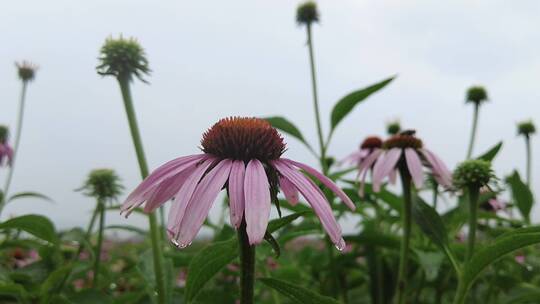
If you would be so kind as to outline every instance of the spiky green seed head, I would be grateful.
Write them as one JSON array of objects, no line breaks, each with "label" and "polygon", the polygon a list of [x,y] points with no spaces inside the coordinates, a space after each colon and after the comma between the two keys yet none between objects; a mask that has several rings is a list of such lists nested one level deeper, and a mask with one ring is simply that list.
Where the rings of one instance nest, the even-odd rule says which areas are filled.
[{"label": "spiky green seed head", "polygon": [[151,72],[145,52],[136,39],[132,38],[124,39],[121,35],[119,38],[115,39],[111,37],[107,38],[100,51],[99,64],[96,68],[98,74],[103,75],[111,75],[121,79],[132,81],[134,76],[135,77],[146,83],[143,77]]},{"label": "spiky green seed head", "polygon": [[468,89],[466,98],[466,102],[472,102],[470,103],[480,104],[487,101],[488,99],[487,91],[483,87],[479,86],[473,86]]},{"label": "spiky green seed head", "polygon": [[36,71],[37,71],[38,67],[38,66],[28,61],[23,61],[21,62],[16,62],[15,64],[17,68],[18,72],[18,77],[24,82],[29,82],[33,80],[34,80]]},{"label": "spiky green seed head", "polygon": [[0,143],[5,143],[7,141],[9,134],[9,130],[7,126],[1,125],[0,126]]},{"label": "spiky green seed head", "polygon": [[491,163],[487,161],[478,159],[473,159],[471,160],[467,160],[458,165],[453,174],[453,183],[455,187],[459,189],[463,189],[469,187],[474,187],[479,189],[480,187],[485,186],[494,178],[494,173],[491,167]]},{"label": "spiky green seed head", "polygon": [[394,135],[398,134],[401,130],[401,126],[399,121],[397,120],[390,122],[386,125],[388,135]]},{"label": "spiky green seed head", "polygon": [[120,179],[112,169],[96,169],[91,171],[87,179],[84,184],[79,190],[84,190],[86,195],[94,197],[105,200],[113,200],[117,198],[122,192],[123,187],[120,183]]},{"label": "spiky green seed head", "polygon": [[535,134],[536,130],[535,126],[532,120],[527,120],[529,121],[523,121],[517,124],[518,131],[518,135],[523,135],[527,137],[528,137],[531,135]]},{"label": "spiky green seed head", "polygon": [[304,25],[302,24],[310,25],[311,23],[318,22],[319,20],[319,12],[318,12],[316,3],[312,1],[308,1],[300,5],[297,9],[296,20],[299,25]]}]

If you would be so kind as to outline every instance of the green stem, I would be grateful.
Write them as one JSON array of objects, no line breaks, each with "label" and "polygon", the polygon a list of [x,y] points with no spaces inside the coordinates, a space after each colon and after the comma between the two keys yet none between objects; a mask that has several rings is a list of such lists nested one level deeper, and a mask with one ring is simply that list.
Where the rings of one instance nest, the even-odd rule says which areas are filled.
[{"label": "green stem", "polygon": [[91,235],[95,222],[96,219],[99,213],[99,203],[98,201],[94,210],[86,232],[86,238],[89,239]]},{"label": "green stem", "polygon": [[399,166],[403,190],[403,210],[402,219],[403,233],[400,254],[398,276],[396,287],[395,304],[401,304],[405,303],[406,277],[407,275],[409,247],[411,234],[412,220],[412,203],[411,180],[411,176],[403,162]]},{"label": "green stem", "polygon": [[526,182],[529,187],[531,183],[531,164],[532,166],[531,159],[531,147],[529,134],[525,136],[526,146]]},{"label": "green stem", "polygon": [[438,200],[438,184],[436,183],[434,183],[433,188],[433,207],[436,211],[437,208]]},{"label": "green stem", "polygon": [[467,154],[467,159],[470,159],[472,155],[476,134],[478,120],[479,110],[480,103],[474,103],[473,126],[472,124],[472,127],[470,141]]},{"label": "green stem", "polygon": [[255,261],[256,247],[249,244],[249,241],[246,229],[246,224],[244,220],[238,230],[239,251],[241,271],[240,284],[240,304],[254,304],[254,283]]},{"label": "green stem", "polygon": [[[128,121],[136,154],[140,169],[140,172],[143,179],[148,175],[148,168],[142,144],[132,100],[129,84],[129,78],[119,76],[118,80],[123,98]],[[154,213],[149,213],[148,215],[152,249],[154,272],[157,288],[158,303],[162,304],[166,302],[166,293],[163,268],[163,257],[161,245],[159,228],[156,217]]]},{"label": "green stem", "polygon": [[101,258],[101,252],[103,240],[103,233],[105,221],[105,208],[103,200],[98,198],[97,209],[98,209],[99,219],[98,237],[96,246],[95,251],[95,261],[93,270],[94,270],[93,284],[92,284],[95,289],[98,285],[99,271],[100,264]]},{"label": "green stem", "polygon": [[326,161],[326,150],[324,141],[322,128],[320,116],[320,112],[318,98],[318,93],[317,86],[315,65],[314,58],[313,43],[311,23],[308,23],[306,27],[307,33],[307,40],[309,52],[311,75],[312,87],[313,103],[315,114],[317,131],[319,143],[320,151],[320,160],[322,169],[324,174],[326,174],[328,169]]},{"label": "green stem", "polygon": [[464,304],[468,293],[469,288],[465,285],[462,282],[462,280],[461,277],[458,283],[458,286],[455,297],[454,298],[453,304]]},{"label": "green stem", "polygon": [[19,149],[23,123],[26,95],[28,83],[27,81],[23,81],[22,84],[17,122],[15,139],[13,149],[13,154],[10,167],[5,183],[3,194],[0,203],[0,216],[6,203],[7,203],[9,188],[11,184],[15,167],[15,165]]},{"label": "green stem", "polygon": [[472,256],[474,252],[474,248],[476,239],[477,215],[478,204],[479,194],[479,188],[471,185],[468,189],[469,203],[469,226],[468,243],[467,250],[466,261],[469,261]]}]

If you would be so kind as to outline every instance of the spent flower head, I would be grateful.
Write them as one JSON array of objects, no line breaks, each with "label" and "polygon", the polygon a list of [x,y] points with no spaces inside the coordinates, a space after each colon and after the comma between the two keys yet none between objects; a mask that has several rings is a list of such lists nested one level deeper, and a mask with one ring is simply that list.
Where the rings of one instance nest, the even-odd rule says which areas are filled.
[{"label": "spent flower head", "polygon": [[86,195],[106,200],[113,200],[117,198],[122,192],[123,187],[120,183],[120,179],[112,169],[96,169],[91,171],[87,179],[84,184],[79,190],[84,190]]},{"label": "spent flower head", "polygon": [[35,75],[36,71],[39,67],[31,62],[22,60],[24,61],[20,62],[16,62],[15,64],[17,68],[18,72],[18,76],[23,82],[27,82],[32,81],[35,77]]},{"label": "spent flower head", "polygon": [[111,37],[107,38],[100,51],[99,64],[96,68],[99,75],[111,75],[123,80],[132,81],[134,76],[144,82],[143,76],[147,75],[151,72],[145,52],[136,39],[132,38],[125,39],[121,36],[116,39]]},{"label": "spent flower head", "polygon": [[461,189],[470,187],[479,189],[482,187],[486,186],[495,178],[494,173],[491,167],[491,162],[479,159],[470,159],[472,160],[467,160],[458,165],[453,174],[453,183],[456,188]]},{"label": "spent flower head", "polygon": [[487,91],[481,86],[473,86],[468,89],[467,92],[466,98],[466,102],[472,102],[470,103],[480,104],[487,101],[489,99],[487,93]]},{"label": "spent flower head", "polygon": [[304,24],[309,25],[314,22],[318,22],[319,20],[319,13],[317,9],[317,4],[311,0],[300,5],[297,9],[296,20],[299,25],[303,25]]},{"label": "spent flower head", "polygon": [[536,130],[535,126],[532,120],[526,120],[528,121],[523,121],[518,123],[517,125],[518,131],[518,135],[522,135],[528,137],[531,135],[535,134]]}]

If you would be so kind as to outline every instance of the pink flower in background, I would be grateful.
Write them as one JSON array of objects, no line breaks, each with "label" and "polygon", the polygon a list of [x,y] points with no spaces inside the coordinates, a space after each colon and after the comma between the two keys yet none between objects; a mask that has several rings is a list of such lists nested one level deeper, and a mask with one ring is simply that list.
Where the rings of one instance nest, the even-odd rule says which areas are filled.
[{"label": "pink flower in background", "polygon": [[11,254],[15,268],[22,268],[35,262],[40,260],[40,257],[38,252],[34,249],[29,250],[25,250],[21,248],[15,248]]},{"label": "pink flower in background", "polygon": [[364,195],[364,187],[366,178],[368,173],[372,169],[374,164],[378,157],[382,154],[384,150],[382,148],[383,142],[380,138],[375,136],[371,136],[366,138],[361,145],[359,150],[354,152],[344,159],[342,162],[348,162],[354,164],[358,167],[358,176],[361,182],[359,190],[359,195],[362,196]]},{"label": "pink flower in background", "polygon": [[334,217],[329,204],[321,190],[303,171],[315,178],[331,190],[350,208],[354,210],[355,206],[345,193],[328,178],[309,166],[281,157],[285,150],[285,144],[279,133],[266,121],[261,119],[233,117],[221,120],[204,133],[201,143],[203,153],[178,158],[163,165],[150,174],[129,196],[122,207],[122,211],[127,216],[136,208],[144,204],[144,212],[151,212],[173,198],[173,205],[169,213],[167,229],[170,238],[177,247],[184,248],[190,244],[200,229],[218,195],[223,188],[227,189],[230,201],[230,222],[237,229],[245,223],[250,244],[257,244],[261,242],[265,234],[270,214],[271,202],[275,199],[280,188],[288,200],[293,204],[298,202],[300,192],[314,210],[332,241],[339,250],[345,247],[340,227]]},{"label": "pink flower in background", "polygon": [[[0,166],[7,165],[11,166],[13,158],[13,150],[6,141],[2,143],[0,143]],[[4,160],[5,158],[5,162]]]},{"label": "pink flower in background", "polygon": [[518,264],[523,265],[525,264],[525,255],[521,254],[519,254],[515,256],[515,260]]},{"label": "pink flower in background", "polygon": [[422,141],[414,136],[414,131],[405,131],[386,140],[383,145],[384,152],[380,153],[376,160],[373,171],[373,190],[378,192],[383,181],[387,176],[391,180],[395,179],[398,172],[398,165],[401,164],[407,168],[411,176],[412,181],[417,188],[423,187],[424,179],[424,173],[423,169],[425,166],[433,176],[437,183],[447,188],[451,186],[452,181],[452,177],[450,172],[444,163],[431,151],[423,147]]}]

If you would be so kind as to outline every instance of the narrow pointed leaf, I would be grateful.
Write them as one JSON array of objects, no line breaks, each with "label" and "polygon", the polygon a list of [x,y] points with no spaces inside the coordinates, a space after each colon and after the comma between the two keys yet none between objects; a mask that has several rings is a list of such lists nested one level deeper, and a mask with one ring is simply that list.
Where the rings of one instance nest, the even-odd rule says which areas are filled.
[{"label": "narrow pointed leaf", "polygon": [[476,158],[479,159],[480,159],[491,162],[496,156],[502,147],[503,143],[501,140],[500,142],[491,148],[483,154]]},{"label": "narrow pointed leaf", "polygon": [[296,138],[306,145],[306,146],[310,147],[310,146],[307,142],[298,128],[291,122],[285,118],[280,116],[272,116],[274,117],[269,117],[263,118],[266,120],[275,128],[280,130]]},{"label": "narrow pointed leaf", "polygon": [[372,94],[380,90],[390,83],[395,77],[395,75],[380,82],[359,90],[350,93],[338,101],[334,107],[331,114],[331,130],[333,131],[337,126],[353,109],[356,105],[364,100]]},{"label": "narrow pointed leaf", "polygon": [[8,202],[11,202],[18,199],[25,198],[36,198],[50,202],[53,202],[53,200],[47,196],[43,194],[36,192],[20,192],[22,193],[18,193],[12,196],[8,199]]},{"label": "narrow pointed leaf", "polygon": [[514,202],[517,206],[522,216],[526,221],[530,221],[530,214],[533,204],[534,200],[533,195],[529,187],[522,181],[520,176],[518,172],[514,171],[512,175],[507,178],[507,182],[510,186]]}]

